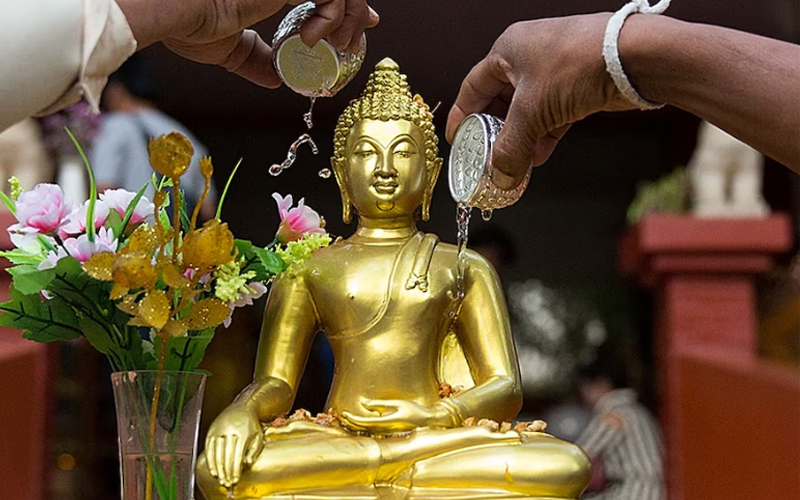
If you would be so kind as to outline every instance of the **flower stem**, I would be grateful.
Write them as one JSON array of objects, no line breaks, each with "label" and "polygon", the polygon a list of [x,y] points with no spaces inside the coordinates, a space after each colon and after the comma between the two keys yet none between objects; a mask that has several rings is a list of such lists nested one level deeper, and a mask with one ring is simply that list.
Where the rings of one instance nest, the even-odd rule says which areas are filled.
[{"label": "flower stem", "polygon": [[94,174],[87,157],[83,149],[73,134],[68,127],[64,129],[75,146],[87,170],[90,183],[89,203],[87,211],[86,229],[88,238],[90,242],[94,242],[95,238],[94,211],[97,194],[97,188]]},{"label": "flower stem", "polygon": [[180,200],[179,185],[180,179],[177,177],[173,179],[173,201],[175,205],[173,209],[173,237],[172,260],[173,264],[178,264],[178,249],[180,233]]},{"label": "flower stem", "polygon": [[225,186],[219,200],[215,216],[216,219],[221,219],[221,214],[222,208],[229,188],[234,176],[236,173],[243,160],[240,158],[229,176]]},{"label": "flower stem", "polygon": [[[168,338],[164,337],[162,340],[161,352],[160,353],[152,403],[149,427],[149,446],[152,454],[155,448],[155,435],[157,419],[157,413],[163,380],[163,374],[166,361],[167,345]],[[152,500],[153,466],[148,463],[146,479],[146,500]]]}]

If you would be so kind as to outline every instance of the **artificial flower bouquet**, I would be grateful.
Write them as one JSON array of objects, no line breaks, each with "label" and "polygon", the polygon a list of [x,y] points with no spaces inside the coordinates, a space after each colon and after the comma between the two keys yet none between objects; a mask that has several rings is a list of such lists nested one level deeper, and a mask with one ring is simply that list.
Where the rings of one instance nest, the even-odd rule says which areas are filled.
[{"label": "artificial flower bouquet", "polygon": [[[11,262],[8,272],[12,275],[11,300],[0,305],[0,325],[24,330],[23,337],[43,343],[82,337],[106,356],[115,372],[155,371],[152,387],[141,387],[131,382],[129,392],[147,392],[146,400],[136,407],[145,451],[155,452],[156,437],[157,409],[167,403],[177,406],[187,392],[164,382],[164,372],[196,372],[217,326],[229,323],[234,308],[248,305],[265,293],[267,284],[279,273],[298,267],[315,250],[330,243],[322,217],[301,202],[292,208],[292,197],[274,194],[282,220],[274,242],[264,249],[243,240],[237,240],[219,216],[231,178],[225,186],[215,218],[197,228],[198,211],[208,193],[213,167],[210,158],[203,158],[199,164],[206,183],[204,194],[190,213],[180,188],[180,178],[190,165],[194,147],[182,134],[172,133],[151,140],[148,146],[151,164],[160,177],[153,175],[154,200],[145,198],[146,185],[137,194],[116,188],[97,195],[92,172],[79,145],[75,143],[89,170],[90,199],[77,208],[66,204],[60,186],[44,183],[25,193],[12,181],[12,197],[1,196],[19,222],[8,228],[15,249],[0,253]],[[179,495],[169,471],[152,458],[146,460],[147,490],[154,489],[160,500],[173,499]],[[146,413],[138,406],[151,408]]]}]

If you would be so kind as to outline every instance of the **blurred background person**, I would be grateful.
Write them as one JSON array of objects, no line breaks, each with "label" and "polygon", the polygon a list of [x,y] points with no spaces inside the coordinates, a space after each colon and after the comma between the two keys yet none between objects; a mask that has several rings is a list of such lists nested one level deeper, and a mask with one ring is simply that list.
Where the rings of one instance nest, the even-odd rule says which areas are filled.
[{"label": "blurred background person", "polygon": [[[100,129],[90,156],[99,191],[110,188],[122,188],[135,193],[144,185],[150,183],[153,172],[149,162],[147,146],[149,139],[175,131],[179,132],[188,137],[194,145],[192,162],[186,174],[181,177],[181,187],[185,192],[187,209],[189,213],[200,198],[204,188],[204,179],[199,168],[199,159],[208,155],[207,150],[187,128],[158,109],[153,102],[159,92],[155,69],[143,55],[135,54],[122,65],[116,73],[112,74],[104,91],[101,102],[104,112],[101,118]],[[213,183],[201,209],[201,219],[213,218],[216,207],[216,190]],[[152,201],[154,189],[151,184],[144,195]]]},{"label": "blurred background person", "polygon": [[43,143],[40,130],[35,120],[31,119],[26,119],[0,133],[0,180],[3,192],[10,195],[10,187],[6,181],[13,176],[18,178],[23,189],[29,190],[39,183],[51,181],[53,176],[53,168],[51,160]]},{"label": "blurred background person", "polygon": [[639,402],[636,391],[630,387],[626,364],[619,355],[606,345],[599,351],[596,360],[580,369],[578,376],[580,394],[582,401],[593,409],[593,418],[576,441],[591,458],[593,466],[593,476],[584,498],[595,500],[666,500],[666,494],[663,477],[663,448],[657,424],[650,412]]}]

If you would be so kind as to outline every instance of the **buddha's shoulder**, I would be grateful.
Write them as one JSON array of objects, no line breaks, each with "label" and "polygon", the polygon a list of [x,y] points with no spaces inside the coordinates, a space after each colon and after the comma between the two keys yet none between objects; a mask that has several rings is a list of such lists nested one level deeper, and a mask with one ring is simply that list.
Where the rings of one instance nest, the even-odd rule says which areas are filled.
[{"label": "buddha's shoulder", "polygon": [[[431,258],[430,268],[433,272],[446,270],[449,271],[457,269],[458,257],[458,249],[457,245],[442,242],[438,242]],[[471,249],[467,248],[464,252],[464,263],[467,274],[474,277],[480,276],[480,279],[496,279],[496,271],[490,262],[479,253]]]},{"label": "buddha's shoulder", "polygon": [[[457,245],[439,241],[436,246],[433,253],[433,259],[436,261],[442,260],[443,265],[446,261],[457,260],[458,256],[458,249]],[[491,267],[491,263],[479,253],[467,247],[464,252],[465,260],[468,266],[487,267]]]}]

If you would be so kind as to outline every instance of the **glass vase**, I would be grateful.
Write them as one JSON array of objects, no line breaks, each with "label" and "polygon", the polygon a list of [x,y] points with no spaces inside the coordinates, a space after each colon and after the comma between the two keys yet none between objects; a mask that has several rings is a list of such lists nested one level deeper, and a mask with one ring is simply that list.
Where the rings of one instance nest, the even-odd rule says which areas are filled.
[{"label": "glass vase", "polygon": [[121,472],[121,500],[192,500],[194,496],[194,476],[199,426],[206,375],[201,373],[166,371],[133,371],[112,373],[112,379],[117,415],[118,437]]}]

